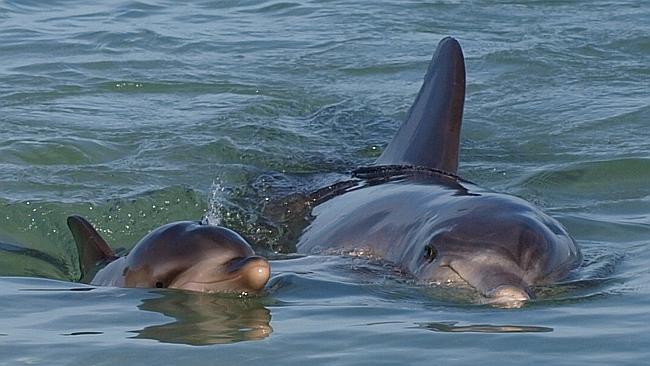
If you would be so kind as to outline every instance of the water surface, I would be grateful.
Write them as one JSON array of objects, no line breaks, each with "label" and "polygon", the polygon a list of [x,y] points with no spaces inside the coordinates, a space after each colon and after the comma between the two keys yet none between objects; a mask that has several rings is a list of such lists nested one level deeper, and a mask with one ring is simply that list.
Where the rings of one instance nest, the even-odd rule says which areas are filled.
[{"label": "water surface", "polygon": [[[642,364],[647,360],[650,329],[650,137],[647,127],[650,120],[650,8],[642,1],[376,1],[372,2],[328,1],[119,1],[98,5],[80,1],[9,1],[0,4],[0,276],[0,364],[273,364],[508,364],[539,362],[559,364]],[[408,111],[438,40],[450,34],[461,41],[467,60],[467,95],[463,127],[460,175],[484,187],[529,199],[566,225],[585,253],[583,268],[564,283],[537,289],[540,298],[520,309],[503,310],[474,302],[467,293],[417,287],[385,265],[338,257],[279,258],[273,261],[273,277],[264,296],[243,298],[168,291],[96,288],[70,282],[79,278],[75,245],[64,223],[68,214],[88,217],[113,246],[129,248],[148,231],[172,220],[199,219],[208,212],[243,234],[263,253],[287,250],[290,228],[265,216],[267,202],[315,189],[378,157]]]}]

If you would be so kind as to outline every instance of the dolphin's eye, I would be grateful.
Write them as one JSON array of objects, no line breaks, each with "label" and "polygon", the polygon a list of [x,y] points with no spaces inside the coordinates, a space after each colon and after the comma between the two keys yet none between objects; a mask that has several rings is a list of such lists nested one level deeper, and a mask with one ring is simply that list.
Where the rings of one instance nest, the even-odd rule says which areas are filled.
[{"label": "dolphin's eye", "polygon": [[429,244],[430,245],[425,246],[424,251],[424,257],[428,262],[432,262],[436,258],[438,253],[434,246]]},{"label": "dolphin's eye", "polygon": [[159,281],[155,283],[155,287],[158,288],[163,288],[164,286],[162,282],[160,281]]}]

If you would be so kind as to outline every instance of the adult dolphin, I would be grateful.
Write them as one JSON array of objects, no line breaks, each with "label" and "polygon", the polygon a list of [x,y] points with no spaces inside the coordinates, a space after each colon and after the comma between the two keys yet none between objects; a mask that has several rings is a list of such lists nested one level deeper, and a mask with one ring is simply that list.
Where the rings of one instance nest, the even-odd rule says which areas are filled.
[{"label": "adult dolphin", "polygon": [[353,254],[380,258],[393,263],[422,282],[439,284],[458,283],[468,284],[492,302],[499,304],[520,304],[534,297],[531,286],[558,281],[581,263],[581,255],[574,241],[561,224],[520,198],[488,191],[458,177],[459,146],[465,91],[465,69],[463,55],[459,44],[454,38],[445,38],[439,44],[426,74],[423,84],[406,120],[373,166],[359,169],[352,173],[357,180],[322,189],[313,196],[312,220],[302,233],[296,245],[298,253]]},{"label": "adult dolphin", "polygon": [[[70,216],[67,221],[78,248],[83,282],[101,286],[158,288],[172,288],[203,292],[229,292],[238,293],[259,291],[264,287],[270,277],[270,268],[267,259],[255,255],[250,245],[238,234],[226,228],[193,221],[184,221],[172,223],[157,228],[141,239],[127,255],[118,257],[88,221],[79,216]],[[103,268],[94,271],[98,266]]]}]

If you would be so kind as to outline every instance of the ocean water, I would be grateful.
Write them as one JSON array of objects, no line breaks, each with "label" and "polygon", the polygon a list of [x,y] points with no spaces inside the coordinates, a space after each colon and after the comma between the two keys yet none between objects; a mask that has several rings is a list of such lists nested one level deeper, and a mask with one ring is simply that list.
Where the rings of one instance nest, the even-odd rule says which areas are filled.
[{"label": "ocean water", "polygon": [[[650,30],[650,7],[645,1],[260,1],[107,1],[0,1],[0,298],[0,365],[104,365],[125,364],[268,365],[493,364],[642,365],[650,356]],[[275,253],[291,252],[290,227],[269,215],[274,202],[290,201],[375,159],[393,135],[411,105],[437,42],[450,34],[463,45],[467,67],[467,93],[463,127],[460,175],[492,190],[517,195],[535,203],[564,224],[579,243],[586,260],[573,278],[538,290],[540,298],[519,309],[502,309],[474,302],[460,291],[435,291],[410,283],[382,264],[341,257],[299,257]],[[76,248],[64,222],[71,213],[88,217],[112,246],[128,248],[147,232],[167,222],[210,216],[244,234],[260,252],[272,258],[273,277],[263,296],[219,296],[167,290],[96,288],[73,282],[79,277]]]}]

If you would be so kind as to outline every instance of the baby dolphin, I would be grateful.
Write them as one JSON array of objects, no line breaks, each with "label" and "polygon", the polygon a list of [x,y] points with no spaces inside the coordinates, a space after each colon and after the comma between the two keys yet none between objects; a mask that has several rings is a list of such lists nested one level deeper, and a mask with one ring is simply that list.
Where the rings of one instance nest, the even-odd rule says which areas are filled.
[{"label": "baby dolphin", "polygon": [[[114,252],[88,221],[79,216],[69,216],[67,222],[78,248],[82,275],[81,281],[100,286],[155,288],[170,288],[212,293],[246,293],[259,291],[264,287],[270,277],[270,266],[265,258],[257,256],[249,244],[238,233],[226,228],[194,221],[184,221],[171,223],[157,228],[142,238],[126,256],[116,256]],[[106,265],[97,271],[91,270],[99,265]]]},{"label": "baby dolphin", "polygon": [[310,197],[313,207],[310,213],[313,219],[303,231],[296,245],[298,253],[350,254],[371,256],[391,262],[423,283],[444,285],[457,283],[469,285],[485,297],[487,302],[507,306],[517,306],[534,297],[533,286],[560,280],[581,263],[581,256],[575,242],[560,223],[522,199],[485,190],[457,176],[461,125],[465,93],[465,68],[463,55],[459,44],[454,38],[445,38],[440,42],[431,62],[418,95],[406,119],[382,154],[371,167],[360,168],[353,172],[353,180],[324,188]]}]

